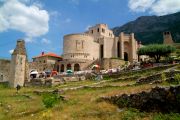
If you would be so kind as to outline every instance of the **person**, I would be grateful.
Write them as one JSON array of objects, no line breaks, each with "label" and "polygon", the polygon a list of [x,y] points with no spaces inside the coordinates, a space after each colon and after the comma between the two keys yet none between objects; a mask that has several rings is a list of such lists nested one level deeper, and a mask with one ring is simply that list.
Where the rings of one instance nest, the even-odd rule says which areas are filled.
[{"label": "person", "polygon": [[16,87],[17,92],[18,94],[18,92],[21,88],[21,87],[18,83]]}]

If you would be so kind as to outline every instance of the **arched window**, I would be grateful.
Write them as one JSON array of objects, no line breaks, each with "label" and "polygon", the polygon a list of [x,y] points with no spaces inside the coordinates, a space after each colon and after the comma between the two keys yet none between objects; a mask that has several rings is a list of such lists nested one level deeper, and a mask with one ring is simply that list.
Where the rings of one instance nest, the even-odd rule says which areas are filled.
[{"label": "arched window", "polygon": [[127,61],[128,61],[128,53],[126,52],[124,52],[124,60]]},{"label": "arched window", "polygon": [[74,67],[74,71],[80,71],[80,65],[79,64],[75,64]]},{"label": "arched window", "polygon": [[118,40],[117,47],[117,57],[120,58],[120,42]]},{"label": "arched window", "polygon": [[61,67],[60,71],[63,72],[64,72],[64,64],[62,64]]},{"label": "arched window", "polygon": [[59,65],[57,65],[57,72],[59,72]]},{"label": "arched window", "polygon": [[71,64],[67,64],[67,70],[71,70]]}]

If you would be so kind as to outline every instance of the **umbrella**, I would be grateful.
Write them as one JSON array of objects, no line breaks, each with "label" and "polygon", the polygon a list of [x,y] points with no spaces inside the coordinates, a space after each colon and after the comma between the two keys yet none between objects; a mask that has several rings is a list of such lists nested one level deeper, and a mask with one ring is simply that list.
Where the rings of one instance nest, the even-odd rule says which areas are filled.
[{"label": "umbrella", "polygon": [[34,71],[29,74],[38,74],[38,72],[36,71]]},{"label": "umbrella", "polygon": [[52,71],[51,74],[53,76],[58,74],[58,72],[56,71]]},{"label": "umbrella", "polygon": [[73,73],[73,71],[71,70],[67,70],[66,73]]},{"label": "umbrella", "polygon": [[92,68],[92,69],[95,68],[99,68],[100,66],[96,64],[97,65],[93,65]]}]

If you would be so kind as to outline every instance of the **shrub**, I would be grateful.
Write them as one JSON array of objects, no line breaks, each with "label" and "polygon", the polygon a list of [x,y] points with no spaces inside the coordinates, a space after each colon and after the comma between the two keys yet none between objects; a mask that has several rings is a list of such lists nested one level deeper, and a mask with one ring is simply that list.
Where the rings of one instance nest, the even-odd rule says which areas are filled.
[{"label": "shrub", "polygon": [[141,119],[145,117],[145,113],[141,112],[140,113],[137,109],[131,108],[127,109],[129,110],[124,111],[124,112],[121,119],[124,120],[137,120]]},{"label": "shrub", "polygon": [[164,82],[166,80],[166,76],[165,73],[162,73],[161,76],[162,81]]},{"label": "shrub", "polygon": [[52,94],[48,93],[50,94],[47,93],[43,95],[42,101],[46,108],[52,108],[59,100],[58,96],[59,95],[55,94],[50,93]]},{"label": "shrub", "polygon": [[180,82],[180,74],[175,74],[174,79],[179,82]]},{"label": "shrub", "polygon": [[2,88],[5,89],[3,88],[8,88],[9,86],[8,82],[3,82],[5,83],[0,83],[0,89]]}]

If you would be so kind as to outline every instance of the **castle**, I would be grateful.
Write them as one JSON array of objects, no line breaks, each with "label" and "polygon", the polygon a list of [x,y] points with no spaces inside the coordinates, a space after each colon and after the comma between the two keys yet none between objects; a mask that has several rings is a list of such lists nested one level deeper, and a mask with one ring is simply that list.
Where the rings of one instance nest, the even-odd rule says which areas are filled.
[{"label": "castle", "polygon": [[[21,39],[17,40],[16,48],[14,50],[11,56],[11,60],[0,59],[0,82],[9,82],[10,87],[16,87],[18,84],[23,87],[25,83],[29,76],[29,69],[37,69],[38,71],[51,70],[56,70],[59,72],[65,72],[70,69],[74,71],[86,70],[93,65],[101,62],[102,64],[101,69],[105,69],[114,68],[122,64],[124,64],[124,60],[133,63],[134,61],[138,61],[138,57],[136,53],[137,49],[142,45],[138,44],[134,37],[134,33],[128,34],[124,34],[122,31],[118,37],[114,36],[113,32],[108,28],[107,24],[97,24],[97,25],[89,28],[89,30],[83,33],[64,35],[63,52],[63,57],[57,55],[52,53],[42,54],[33,58],[33,62],[28,62],[27,57],[24,40]],[[171,36],[170,32],[164,32],[164,44],[172,44],[174,43]]]},{"label": "castle", "polygon": [[63,51],[63,59],[64,60],[59,63],[61,73],[69,69],[71,69],[74,71],[85,70],[96,61],[103,60],[103,59],[118,58],[126,61],[135,62],[133,61],[138,61],[138,57],[136,52],[138,48],[138,44],[134,37],[134,33],[128,34],[124,34],[122,31],[118,37],[114,37],[113,31],[108,28],[107,24],[97,24],[96,26],[90,27],[87,31],[83,33],[73,34],[69,34],[64,36]]}]

